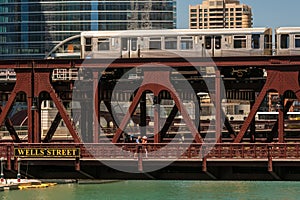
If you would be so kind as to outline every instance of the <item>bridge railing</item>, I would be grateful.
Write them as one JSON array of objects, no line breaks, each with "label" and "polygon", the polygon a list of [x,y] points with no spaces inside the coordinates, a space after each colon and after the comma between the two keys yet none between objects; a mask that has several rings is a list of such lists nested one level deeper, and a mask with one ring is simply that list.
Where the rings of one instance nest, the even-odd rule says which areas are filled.
[{"label": "bridge railing", "polygon": [[27,149],[36,148],[65,149],[80,148],[80,159],[131,159],[136,157],[138,153],[141,153],[143,157],[147,157],[149,159],[185,159],[189,160],[198,159],[205,157],[209,159],[266,159],[271,156],[274,159],[300,159],[300,143],[274,143],[270,144],[262,143],[256,144],[246,143],[234,144],[230,143],[208,144],[197,144],[171,143],[167,144],[159,143],[137,144],[133,143],[117,143],[119,144],[101,143],[78,144],[70,143],[50,143],[34,144],[22,143],[18,144],[8,143],[2,143],[0,146],[0,157],[7,159],[12,159],[17,156],[13,153],[16,148],[22,148]]}]

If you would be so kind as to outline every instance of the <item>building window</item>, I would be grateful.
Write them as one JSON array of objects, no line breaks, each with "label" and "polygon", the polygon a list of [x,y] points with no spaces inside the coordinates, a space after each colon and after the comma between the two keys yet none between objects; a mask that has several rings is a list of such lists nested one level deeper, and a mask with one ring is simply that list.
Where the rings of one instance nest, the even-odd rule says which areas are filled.
[{"label": "building window", "polygon": [[280,47],[283,49],[285,49],[289,48],[289,35],[287,34],[282,34],[281,37],[280,45],[281,43]]},{"label": "building window", "polygon": [[196,12],[198,10],[195,9],[191,9],[191,12]]},{"label": "building window", "polygon": [[246,48],[246,36],[234,36],[234,48]]},{"label": "building window", "polygon": [[180,44],[180,46],[182,50],[193,49],[193,37],[181,37]]},{"label": "building window", "polygon": [[300,35],[295,35],[295,48],[300,48]]},{"label": "building window", "polygon": [[251,45],[253,49],[259,49],[260,47],[260,35],[258,34],[253,34],[252,36]]},{"label": "building window", "polygon": [[217,6],[223,6],[223,1],[217,1]]},{"label": "building window", "polygon": [[150,38],[149,45],[149,49],[152,50],[161,50],[161,38]]},{"label": "building window", "polygon": [[98,41],[98,51],[106,51],[110,49],[109,46],[109,38],[100,38]]},{"label": "building window", "polygon": [[165,40],[165,49],[177,49],[177,37],[166,37]]}]

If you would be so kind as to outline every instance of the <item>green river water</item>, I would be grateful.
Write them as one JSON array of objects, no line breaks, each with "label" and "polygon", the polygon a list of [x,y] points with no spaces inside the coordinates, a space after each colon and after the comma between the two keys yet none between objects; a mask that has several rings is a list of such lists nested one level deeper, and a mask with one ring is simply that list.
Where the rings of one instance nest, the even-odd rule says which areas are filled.
[{"label": "green river water", "polygon": [[41,189],[32,189],[9,191],[0,192],[0,200],[84,200],[92,200],[96,199],[111,200],[137,200],[141,199],[146,200],[166,200],[197,199],[237,200],[235,199],[244,200],[250,199],[261,200],[287,200],[300,199],[300,182],[276,182],[254,181],[130,181],[132,180],[101,184],[67,184],[57,185],[53,187]]}]

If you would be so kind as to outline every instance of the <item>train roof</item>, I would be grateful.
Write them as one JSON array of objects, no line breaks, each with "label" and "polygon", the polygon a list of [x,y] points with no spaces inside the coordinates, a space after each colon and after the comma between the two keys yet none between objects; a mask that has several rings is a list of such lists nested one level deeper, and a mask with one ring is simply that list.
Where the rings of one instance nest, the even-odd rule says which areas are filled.
[{"label": "train roof", "polygon": [[224,29],[172,29],[150,30],[133,30],[111,31],[87,31],[81,32],[81,36],[86,37],[110,36],[121,36],[119,35],[128,36],[135,36],[137,37],[143,35],[153,36],[158,35],[172,35],[176,34],[187,35],[196,35],[194,34],[210,35],[217,34],[215,35],[222,34],[246,34],[263,33],[267,31],[271,31],[271,28],[267,28],[265,27],[263,28],[246,28]]},{"label": "train roof", "polygon": [[276,28],[276,32],[277,34],[292,33],[300,33],[300,27],[278,27],[280,28]]}]

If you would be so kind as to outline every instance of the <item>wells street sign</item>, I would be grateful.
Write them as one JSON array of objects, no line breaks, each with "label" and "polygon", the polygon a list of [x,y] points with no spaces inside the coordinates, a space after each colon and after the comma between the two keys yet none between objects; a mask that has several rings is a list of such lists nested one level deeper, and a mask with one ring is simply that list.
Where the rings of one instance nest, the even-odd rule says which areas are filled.
[{"label": "wells street sign", "polygon": [[80,148],[14,148],[14,156],[17,157],[41,157],[39,158],[47,157],[53,157],[58,158],[56,157],[65,158],[71,157],[69,158],[75,157],[79,157],[80,155]]}]

